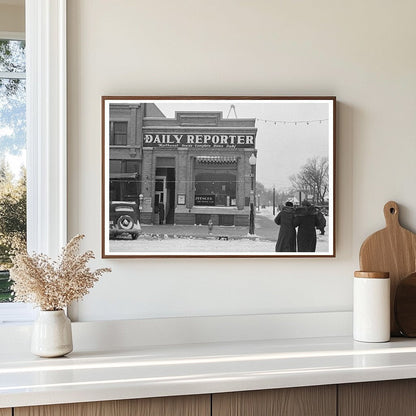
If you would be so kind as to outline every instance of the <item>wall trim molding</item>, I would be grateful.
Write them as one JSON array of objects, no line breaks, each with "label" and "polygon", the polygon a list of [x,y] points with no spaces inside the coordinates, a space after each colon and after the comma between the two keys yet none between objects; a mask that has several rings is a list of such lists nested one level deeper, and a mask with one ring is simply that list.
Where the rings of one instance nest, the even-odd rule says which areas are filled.
[{"label": "wall trim molding", "polygon": [[[0,32],[0,35],[9,35],[16,39],[24,39],[26,35],[27,134],[27,245],[29,252],[35,251],[44,253],[56,258],[62,246],[67,243],[67,89],[66,66],[66,0],[25,0],[26,33]],[[31,305],[21,305],[7,302],[0,307],[1,322],[14,323],[33,320],[35,315]]]},{"label": "wall trim molding", "polygon": [[[76,322],[72,324],[74,345],[74,351],[97,350],[113,350],[135,348],[143,346],[155,346],[218,342],[252,341],[274,339],[314,338],[319,337],[352,336],[352,311],[330,312],[248,315],[212,316],[126,320],[83,322]],[[30,351],[31,325],[17,325],[11,326],[5,325],[0,327],[0,339],[9,339],[6,344],[2,346],[2,352],[23,350]]]},{"label": "wall trim molding", "polygon": [[55,258],[67,239],[67,89],[66,66],[66,0],[26,0],[27,85],[27,139],[28,157],[27,161],[28,211],[28,250],[42,252]]}]

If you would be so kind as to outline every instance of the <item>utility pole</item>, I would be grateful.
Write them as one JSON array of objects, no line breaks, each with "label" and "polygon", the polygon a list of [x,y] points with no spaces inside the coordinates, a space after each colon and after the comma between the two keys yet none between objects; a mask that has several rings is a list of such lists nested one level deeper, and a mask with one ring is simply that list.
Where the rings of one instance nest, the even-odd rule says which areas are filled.
[{"label": "utility pole", "polygon": [[276,206],[275,191],[275,185],[273,185],[273,216],[277,215],[276,214]]},{"label": "utility pole", "polygon": [[255,167],[257,159],[256,158],[254,153],[250,156],[249,160],[249,164],[251,169],[250,174],[251,180],[250,201],[249,225],[249,234],[250,236],[254,236],[255,230],[255,217],[254,213],[255,195],[255,191],[254,187],[255,183],[254,179],[255,175]]}]

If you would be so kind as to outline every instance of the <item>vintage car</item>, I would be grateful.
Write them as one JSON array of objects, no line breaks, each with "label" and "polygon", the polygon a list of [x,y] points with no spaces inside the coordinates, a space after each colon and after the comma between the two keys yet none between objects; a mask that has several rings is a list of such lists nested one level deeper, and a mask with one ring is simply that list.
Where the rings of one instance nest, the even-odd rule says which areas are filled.
[{"label": "vintage car", "polygon": [[139,220],[139,210],[136,202],[132,201],[110,201],[110,214],[109,229],[110,239],[113,239],[119,236],[125,236],[130,235],[133,240],[137,239],[141,231],[141,228]]}]

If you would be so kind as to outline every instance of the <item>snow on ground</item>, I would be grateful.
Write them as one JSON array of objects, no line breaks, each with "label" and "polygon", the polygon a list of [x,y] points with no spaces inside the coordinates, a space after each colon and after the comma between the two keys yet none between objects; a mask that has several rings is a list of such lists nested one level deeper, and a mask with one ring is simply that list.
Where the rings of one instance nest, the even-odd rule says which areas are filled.
[{"label": "snow on ground", "polygon": [[229,253],[232,252],[274,252],[275,243],[271,241],[254,241],[250,239],[228,240],[208,239],[186,238],[180,238],[148,239],[140,238],[134,241],[130,240],[110,240],[110,248],[111,252],[141,252],[145,254],[149,252],[179,252],[183,254],[190,252],[194,253],[199,252],[203,254],[209,252],[214,252],[218,253],[225,252]]},{"label": "snow on ground", "polygon": [[[237,254],[246,253],[256,253],[275,254],[275,241],[263,241],[259,239],[252,239],[220,240],[216,238],[150,238],[140,237],[136,240],[110,240],[110,253],[135,253],[139,254],[162,253],[177,253],[181,254],[192,253],[199,253],[203,254],[212,253],[233,253]],[[328,252],[328,236],[317,235],[317,252]]]},{"label": "snow on ground", "polygon": [[[261,254],[275,254],[275,246],[279,229],[274,223],[273,207],[267,207],[256,213],[256,230],[257,238],[246,238],[247,227],[214,227],[212,236],[207,236],[207,227],[171,225],[143,226],[142,230],[143,234],[136,240],[132,240],[128,237],[124,239],[110,240],[109,245],[111,254],[118,254],[131,253],[144,255],[166,253],[185,254],[190,253],[197,254],[242,254],[246,253]],[[317,229],[317,243],[316,254],[328,253],[329,247],[329,229],[330,222],[327,216],[327,225],[324,236]],[[306,253],[289,253],[296,255],[303,255]],[[228,237],[228,241],[220,237]],[[267,232],[272,227],[272,232]],[[267,219],[262,221],[261,217]],[[273,231],[275,227],[277,232]],[[283,255],[288,253],[280,253]]]},{"label": "snow on ground", "polygon": [[264,208],[261,208],[260,213],[258,210],[257,212],[261,214],[263,216],[269,219],[274,221],[274,219],[277,215],[279,212],[278,208],[276,206],[275,210],[275,214],[273,216],[273,208],[272,206],[268,206]]}]

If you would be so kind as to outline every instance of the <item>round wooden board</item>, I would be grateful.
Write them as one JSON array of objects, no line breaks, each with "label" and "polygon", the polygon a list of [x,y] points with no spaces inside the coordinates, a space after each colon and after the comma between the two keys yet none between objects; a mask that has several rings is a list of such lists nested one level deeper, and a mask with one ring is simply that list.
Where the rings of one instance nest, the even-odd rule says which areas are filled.
[{"label": "round wooden board", "polygon": [[368,237],[363,243],[360,250],[360,269],[364,271],[380,271],[389,272],[390,276],[391,289],[390,293],[391,299],[391,335],[394,336],[400,335],[400,331],[395,322],[394,313],[394,301],[397,287],[401,280],[416,270],[416,235],[401,226],[399,220],[399,207],[397,203],[393,201],[388,201],[384,207],[384,214],[386,222],[386,228],[378,231]]},{"label": "round wooden board", "polygon": [[402,279],[398,285],[396,291],[394,307],[395,317],[396,322],[402,334],[408,337],[416,337],[416,272],[415,272]]}]

